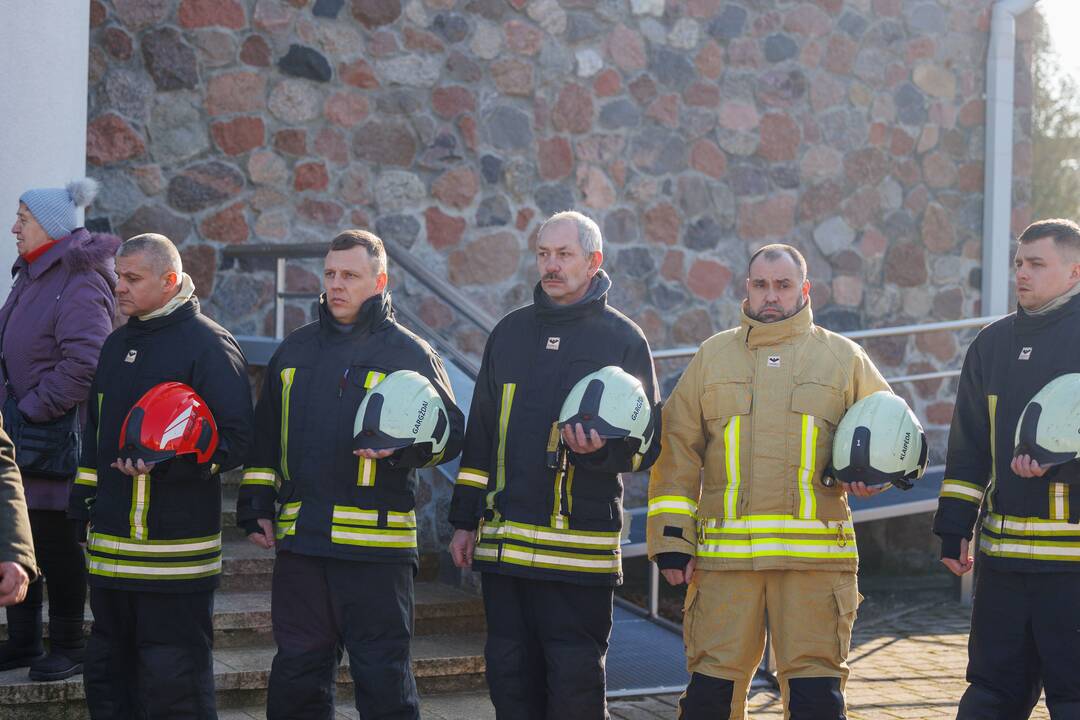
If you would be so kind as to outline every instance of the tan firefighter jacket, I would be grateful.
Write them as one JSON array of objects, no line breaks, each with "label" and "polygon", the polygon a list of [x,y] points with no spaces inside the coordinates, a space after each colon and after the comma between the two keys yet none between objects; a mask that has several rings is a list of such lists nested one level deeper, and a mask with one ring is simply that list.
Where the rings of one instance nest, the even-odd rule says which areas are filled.
[{"label": "tan firefighter jacket", "polygon": [[744,313],[741,326],[706,339],[690,363],[663,410],[662,451],[650,474],[647,549],[651,560],[668,551],[696,556],[699,570],[793,569],[856,570],[858,561],[850,510],[841,486],[822,486],[823,471],[830,464],[834,429],[846,410],[859,399],[889,386],[861,348],[845,338],[814,325],[810,304],[790,318],[772,323],[756,322]]}]

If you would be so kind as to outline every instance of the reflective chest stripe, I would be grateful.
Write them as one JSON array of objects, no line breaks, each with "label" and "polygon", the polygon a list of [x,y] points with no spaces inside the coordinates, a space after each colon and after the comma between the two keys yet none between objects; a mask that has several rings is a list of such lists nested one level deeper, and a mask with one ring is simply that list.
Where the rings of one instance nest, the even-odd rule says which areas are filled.
[{"label": "reflective chest stripe", "polygon": [[[357,485],[361,487],[370,487],[374,485],[375,481],[377,461],[366,458],[359,458]],[[386,374],[375,371],[369,371],[366,376],[364,384],[364,389],[369,390],[384,378]]]},{"label": "reflective chest stripe", "polygon": [[496,488],[487,494],[487,509],[493,509],[495,496],[504,489],[506,480],[505,470],[506,460],[506,443],[509,420],[512,408],[516,387],[516,383],[505,383],[502,388],[498,426],[497,462],[496,477]]},{"label": "reflective chest stripe", "polygon": [[1080,562],[1080,525],[1059,520],[1001,515],[990,511],[983,520],[979,549],[991,556],[1034,560]]},{"label": "reflective chest stripe", "polygon": [[161,540],[140,540],[91,532],[87,542],[88,570],[90,574],[104,577],[157,580],[187,580],[210,576],[219,573],[221,569],[221,534],[196,538]]},{"label": "reflective chest stripe", "polygon": [[816,460],[816,446],[818,435],[818,430],[813,416],[803,413],[801,421],[800,446],[800,464],[798,476],[799,501],[798,516],[804,519],[811,519],[816,517],[817,509],[815,493],[813,486]]},{"label": "reflective chest stripe", "polygon": [[97,473],[95,469],[83,467],[79,467],[75,481],[75,485],[81,485],[96,488],[98,483]]},{"label": "reflective chest stripe", "polygon": [[735,518],[738,514],[738,499],[741,481],[740,470],[740,450],[741,416],[737,415],[730,419],[724,432],[725,464],[727,483],[724,495],[724,513],[726,517]]},{"label": "reflective chest stripe", "polygon": [[1049,486],[1049,515],[1051,519],[1058,520],[1067,520],[1070,515],[1070,492],[1069,485],[1064,483],[1051,483]]},{"label": "reflective chest stripe", "polygon": [[148,474],[139,474],[132,479],[132,488],[131,507],[129,515],[131,538],[138,540],[144,540],[148,539],[147,519],[149,510],[150,498],[150,480]]},{"label": "reflective chest stripe", "polygon": [[278,476],[276,472],[273,468],[245,468],[241,483],[241,487],[250,486],[268,486],[276,489],[280,485]]},{"label": "reflective chest stripe", "polygon": [[621,571],[620,532],[602,532],[570,530],[505,521],[495,521],[482,524],[474,556],[479,562],[506,563],[520,566],[561,571],[614,574]]},{"label": "reflective chest stripe", "polygon": [[392,548],[417,548],[416,520],[414,511],[405,512],[385,511],[385,526],[379,527],[380,511],[351,506],[335,505],[332,512],[331,539],[333,543],[357,546]]},{"label": "reflective chest stripe", "polygon": [[977,505],[981,504],[984,494],[984,488],[976,484],[954,479],[946,479],[943,483],[939,498],[949,498],[961,500],[972,503]]},{"label": "reflective chest stripe", "polygon": [[850,521],[829,521],[811,520],[784,515],[759,515],[737,519],[717,518],[704,519],[699,523],[698,556],[737,559],[750,559],[768,557],[783,557],[811,559],[857,558],[854,528]]},{"label": "reflective chest stripe", "polygon": [[290,477],[288,466],[288,443],[289,419],[291,392],[297,368],[286,368],[281,371],[280,375],[282,383],[282,397],[280,441],[281,449],[281,468],[282,474],[287,481]]}]

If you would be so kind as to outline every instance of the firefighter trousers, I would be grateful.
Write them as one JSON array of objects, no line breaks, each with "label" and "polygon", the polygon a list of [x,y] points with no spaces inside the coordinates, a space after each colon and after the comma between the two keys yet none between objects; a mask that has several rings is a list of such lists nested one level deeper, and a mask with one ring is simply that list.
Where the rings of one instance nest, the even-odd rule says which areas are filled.
[{"label": "firefighter trousers", "polygon": [[698,571],[686,593],[683,630],[691,681],[680,700],[678,717],[682,720],[744,719],[747,690],[765,649],[767,622],[776,661],[787,720],[844,720],[846,713],[843,692],[849,670],[846,661],[860,597],[855,572],[788,570],[742,571]]},{"label": "firefighter trousers", "polygon": [[969,638],[969,661],[966,678],[969,685],[959,705],[958,720],[1023,720],[1029,717],[1043,690],[1051,720],[1080,720],[1080,573],[1056,573],[1001,571],[990,567],[988,563],[977,563],[972,620]]},{"label": "firefighter trousers", "polygon": [[347,651],[355,692],[355,704],[361,720],[419,720],[419,699],[411,665],[410,649],[414,606],[414,566],[410,563],[383,563],[346,560],[278,552],[272,580],[271,615],[273,633],[278,649],[272,664],[267,697],[267,720],[329,719],[334,717],[334,689],[342,653]]},{"label": "firefighter trousers", "polygon": [[214,591],[183,593],[131,591],[90,587],[90,604],[94,620],[86,649],[84,665],[84,685],[89,715],[94,720],[217,720],[212,656]]},{"label": "firefighter trousers", "polygon": [[613,587],[591,586],[489,573],[482,573],[482,586],[488,634],[485,649],[486,673],[490,694],[498,720],[600,720],[607,718],[605,661],[612,624]]}]

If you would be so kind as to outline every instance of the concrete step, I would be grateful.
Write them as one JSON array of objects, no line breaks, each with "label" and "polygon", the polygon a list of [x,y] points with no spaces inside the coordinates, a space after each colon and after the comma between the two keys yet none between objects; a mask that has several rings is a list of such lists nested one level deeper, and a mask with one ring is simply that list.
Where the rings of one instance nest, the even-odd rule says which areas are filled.
[{"label": "concrete step", "polygon": [[[415,616],[414,632],[415,636],[466,634],[483,632],[485,628],[483,604],[480,598],[440,583],[429,581],[418,581],[415,586]],[[270,594],[266,591],[219,590],[215,596],[214,626],[216,647],[225,648],[250,646],[272,642],[270,611]],[[0,638],[7,637],[7,622],[5,613],[0,625]],[[93,616],[87,604],[85,629],[88,633]],[[42,616],[48,617],[47,603]]]},{"label": "concrete step", "polygon": [[[483,636],[479,634],[464,635],[432,635],[414,638],[412,646],[413,667],[422,695],[431,695],[480,689],[484,686]],[[50,683],[29,682],[25,668],[0,673],[0,716],[7,720],[82,720],[87,717],[81,676]],[[249,708],[263,706],[271,663],[275,650],[271,644],[252,647],[214,649],[215,683],[219,708]],[[337,676],[337,690],[339,698],[349,698],[352,693],[352,683],[345,658]]]}]

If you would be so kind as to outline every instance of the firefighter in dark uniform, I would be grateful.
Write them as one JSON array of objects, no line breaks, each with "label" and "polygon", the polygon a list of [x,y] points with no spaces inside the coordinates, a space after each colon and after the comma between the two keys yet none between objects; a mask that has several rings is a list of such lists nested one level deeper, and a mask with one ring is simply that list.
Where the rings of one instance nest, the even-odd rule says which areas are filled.
[{"label": "firefighter in dark uniform", "polygon": [[[1064,374],[1080,371],[1080,227],[1068,221],[1054,220],[1032,224],[1020,235],[1014,263],[1019,309],[981,331],[968,350],[959,383],[949,442],[945,476],[933,529],[942,541],[942,563],[959,576],[977,565],[967,673],[968,688],[960,702],[958,718],[968,720],[1027,718],[1044,688],[1051,718],[1066,720],[1080,717],[1080,461],[1043,468],[1024,452],[1014,459],[1015,433],[1025,406],[1048,382]],[[980,526],[977,563],[968,548],[978,519]]]},{"label": "firefighter in dark uniform", "polygon": [[[409,659],[413,616],[413,579],[418,566],[415,508],[417,483],[415,469],[452,460],[461,450],[465,419],[456,405],[442,361],[428,344],[395,321],[387,284],[385,249],[380,239],[368,231],[348,230],[333,239],[324,265],[325,294],[320,298],[318,319],[287,336],[271,359],[256,410],[255,452],[246,466],[238,501],[237,522],[258,546],[277,549],[272,588],[272,627],[278,648],[269,679],[267,713],[269,718],[325,718],[332,715],[335,674],[344,646],[355,685],[355,702],[361,718],[387,720],[419,719],[419,701]],[[420,447],[394,451],[352,450],[354,418],[367,391],[389,373],[410,369],[429,379],[446,405],[450,432],[446,447],[436,456]]]},{"label": "firefighter in dark uniform", "polygon": [[[105,719],[156,717],[216,718],[212,653],[213,594],[221,571],[221,484],[218,472],[239,466],[249,451],[254,427],[246,360],[231,334],[201,314],[191,278],[183,272],[179,252],[164,235],[135,236],[120,247],[117,260],[119,309],[129,320],[106,339],[92,385],[79,471],[71,495],[69,515],[88,524],[87,563],[93,624],[85,656],[84,682],[90,717]],[[219,445],[209,462],[200,464],[185,454],[154,466],[119,457],[121,429],[129,412],[146,391],[168,380],[186,384],[204,399],[218,426]]]},{"label": "firefighter in dark uniform", "polygon": [[605,717],[605,658],[612,621],[613,588],[621,583],[622,482],[619,473],[649,468],[659,451],[658,432],[644,456],[633,453],[625,440],[603,440],[593,431],[586,437],[580,426],[564,428],[561,438],[570,451],[565,470],[548,467],[553,432],[564,398],[579,380],[602,367],[616,365],[642,382],[656,420],[659,402],[650,348],[639,327],[606,303],[612,281],[599,268],[603,258],[600,229],[586,216],[570,211],[553,216],[539,230],[536,253],[540,278],[532,303],[502,318],[487,342],[472,402],[461,466],[449,517],[456,530],[450,549],[456,565],[480,570],[487,622],[486,675],[498,718],[537,720]]}]

